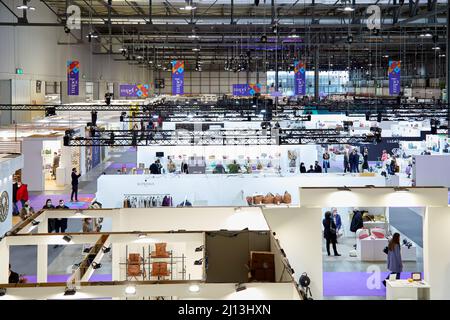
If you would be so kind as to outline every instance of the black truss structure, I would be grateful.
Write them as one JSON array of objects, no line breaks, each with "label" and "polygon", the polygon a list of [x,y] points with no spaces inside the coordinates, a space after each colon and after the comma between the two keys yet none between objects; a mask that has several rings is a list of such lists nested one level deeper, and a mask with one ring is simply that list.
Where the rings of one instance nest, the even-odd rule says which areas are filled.
[{"label": "black truss structure", "polygon": [[198,131],[176,130],[161,130],[157,131],[141,130],[112,130],[94,131],[91,137],[86,138],[73,136],[70,132],[66,132],[64,139],[64,146],[182,146],[234,145],[288,145],[311,144],[344,144],[367,143],[375,143],[381,141],[381,128],[376,132],[360,135],[351,135],[344,131],[332,129],[252,129],[244,130],[241,129],[237,130],[218,130]]}]

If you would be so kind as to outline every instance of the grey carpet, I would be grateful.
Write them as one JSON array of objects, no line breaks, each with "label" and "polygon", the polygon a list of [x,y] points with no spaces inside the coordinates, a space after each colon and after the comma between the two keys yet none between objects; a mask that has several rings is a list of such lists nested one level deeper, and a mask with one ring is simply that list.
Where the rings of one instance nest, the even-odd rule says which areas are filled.
[{"label": "grey carpet", "polygon": [[390,224],[397,229],[403,234],[414,242],[422,248],[423,248],[423,218],[419,215],[413,211],[408,208],[389,208],[389,216]]}]

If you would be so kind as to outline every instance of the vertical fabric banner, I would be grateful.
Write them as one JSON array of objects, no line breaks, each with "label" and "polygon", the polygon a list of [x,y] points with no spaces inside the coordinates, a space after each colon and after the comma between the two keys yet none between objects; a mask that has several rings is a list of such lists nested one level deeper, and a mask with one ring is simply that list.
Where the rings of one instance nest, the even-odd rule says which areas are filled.
[{"label": "vertical fabric banner", "polygon": [[401,80],[400,82],[401,68],[401,62],[399,61],[390,60],[389,63],[388,73],[389,75],[389,94],[392,95],[398,95],[400,94]]},{"label": "vertical fabric banner", "polygon": [[183,95],[184,93],[184,61],[178,60],[174,60],[170,63],[172,63],[172,94],[175,95]]},{"label": "vertical fabric banner", "polygon": [[295,95],[305,95],[306,93],[306,73],[305,66],[304,62],[300,61],[294,61],[294,75],[295,91]]},{"label": "vertical fabric banner", "polygon": [[67,83],[68,93],[67,93],[70,97],[71,95],[78,96],[79,94],[79,61],[74,61],[68,60],[67,63]]}]

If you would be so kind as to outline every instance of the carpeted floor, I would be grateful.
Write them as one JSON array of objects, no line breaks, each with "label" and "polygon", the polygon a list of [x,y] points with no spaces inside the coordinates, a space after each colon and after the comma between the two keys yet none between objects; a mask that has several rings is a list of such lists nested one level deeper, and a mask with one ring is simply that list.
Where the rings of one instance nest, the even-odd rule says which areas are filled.
[{"label": "carpeted floor", "polygon": [[[372,273],[362,272],[323,272],[323,296],[386,296],[386,289],[382,283],[389,273],[390,272],[381,272],[378,276]],[[406,279],[410,277],[410,273],[405,272],[401,274],[401,279]]]}]

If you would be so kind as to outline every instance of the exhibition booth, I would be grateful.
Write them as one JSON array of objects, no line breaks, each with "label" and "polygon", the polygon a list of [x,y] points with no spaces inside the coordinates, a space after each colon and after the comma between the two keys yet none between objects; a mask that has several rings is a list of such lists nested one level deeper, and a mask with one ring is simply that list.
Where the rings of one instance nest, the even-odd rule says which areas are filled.
[{"label": "exhibition booth", "polygon": [[[11,231],[11,235],[0,241],[0,268],[6,271],[1,274],[0,283],[7,283],[7,267],[10,262],[11,247],[25,245],[37,247],[37,284],[0,285],[8,293],[0,299],[22,299],[26,298],[41,299],[98,299],[102,298],[125,299],[147,298],[152,299],[301,299],[292,275],[293,271],[277,237],[271,233],[261,208],[246,208],[219,207],[215,208],[162,208],[150,210],[139,209],[61,210],[41,211]],[[80,246],[80,250],[90,244],[82,261],[76,264],[64,282],[52,282],[48,273],[48,252],[50,245]],[[111,219],[111,231],[99,233],[46,234],[48,220],[56,217],[72,219],[100,218]],[[111,255],[111,281],[96,280],[96,272],[102,268],[109,268],[105,255]],[[72,296],[64,295],[68,288],[75,290]],[[130,295],[126,289],[129,285],[134,287],[134,293]],[[74,263],[66,258],[68,268]],[[43,282],[46,289],[42,290]]]},{"label": "exhibition booth", "polygon": [[23,156],[15,154],[8,154],[4,153],[0,155],[0,237],[2,237],[5,233],[11,229],[13,224],[12,220],[13,204],[13,196],[12,192],[13,182],[13,176],[17,170],[23,167]]},{"label": "exhibition booth", "polygon": [[[365,174],[337,173],[320,174],[316,173],[306,174],[287,175],[267,174],[223,174],[219,175],[213,174],[178,174],[156,175],[137,174],[133,175],[102,175],[98,178],[96,198],[105,208],[142,207],[189,205],[198,206],[248,206],[247,197],[258,195],[264,196],[269,193],[282,195],[287,191],[292,197],[290,205],[299,205],[298,187],[355,186],[385,186],[392,181],[380,175]],[[164,204],[164,198],[171,198],[170,202]]]}]

